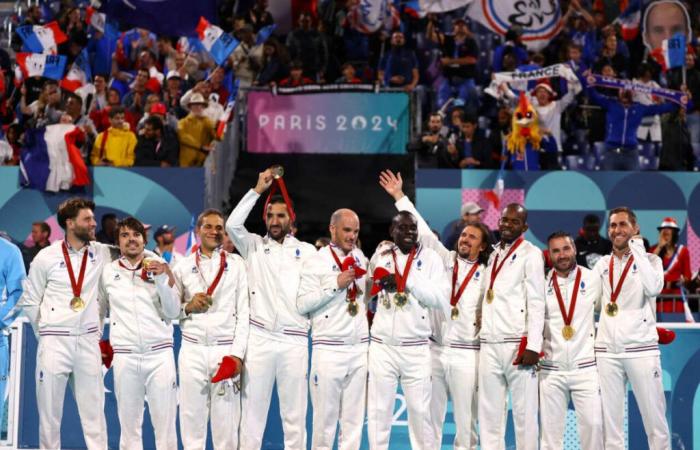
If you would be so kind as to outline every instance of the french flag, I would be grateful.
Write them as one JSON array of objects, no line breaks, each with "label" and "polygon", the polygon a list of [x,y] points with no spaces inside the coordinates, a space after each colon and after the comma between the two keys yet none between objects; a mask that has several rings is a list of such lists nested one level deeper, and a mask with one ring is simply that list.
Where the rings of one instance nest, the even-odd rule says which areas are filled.
[{"label": "french flag", "polygon": [[638,35],[641,18],[641,0],[631,0],[627,7],[618,17],[615,22],[620,24],[622,38],[626,41],[634,40]]},{"label": "french flag", "polygon": [[649,54],[661,65],[663,72],[678,67],[685,67],[686,43],[686,37],[684,33],[676,33],[670,38],[662,41],[662,46],[654,50]]},{"label": "french flag", "polygon": [[40,76],[56,80],[61,80],[64,74],[67,58],[61,55],[50,55],[38,53],[18,53],[16,56],[17,63],[22,72],[23,78],[35,76]]},{"label": "french flag", "polygon": [[200,40],[205,49],[211,54],[217,65],[223,65],[229,56],[239,44],[237,40],[217,26],[211,24],[202,16],[196,29]]},{"label": "french flag", "polygon": [[87,167],[76,143],[85,139],[84,133],[73,124],[54,124],[44,128],[28,129],[25,135],[25,143],[20,156],[20,182],[23,186],[49,192],[56,192],[78,186],[87,186],[90,182]]},{"label": "french flag", "polygon": [[92,76],[87,50],[84,48],[74,61],[66,76],[61,80],[60,85],[62,88],[75,93],[81,87],[91,82]]},{"label": "french flag", "polygon": [[235,97],[230,97],[226,107],[217,124],[216,136],[218,140],[222,140],[225,133],[232,114],[235,103]]},{"label": "french flag", "polygon": [[29,25],[18,27],[16,31],[24,43],[23,50],[27,52],[40,53],[56,54],[58,45],[64,42],[68,39],[55,20],[45,25]]},{"label": "french flag", "polygon": [[107,14],[98,12],[94,7],[88,6],[86,9],[86,20],[87,24],[96,30],[112,38],[118,37],[119,33],[115,26],[108,22],[106,15]]}]

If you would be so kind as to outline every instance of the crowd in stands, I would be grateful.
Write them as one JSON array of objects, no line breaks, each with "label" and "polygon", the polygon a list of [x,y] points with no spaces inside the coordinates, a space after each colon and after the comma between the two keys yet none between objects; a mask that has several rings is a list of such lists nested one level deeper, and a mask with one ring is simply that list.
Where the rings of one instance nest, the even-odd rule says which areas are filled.
[{"label": "crowd in stands", "polygon": [[[616,20],[624,3],[610,0],[562,0],[563,28],[550,44],[538,52],[529,51],[522,41],[522,31],[515,26],[502,38],[466,17],[464,9],[418,17],[402,6],[392,26],[368,35],[354,28],[349,16],[350,0],[328,0],[295,18],[295,26],[286,36],[277,31],[267,39],[258,39],[260,31],[275,23],[265,0],[223,2],[218,24],[241,43],[223,65],[216,65],[212,57],[180,36],[158,36],[145,29],[130,29],[111,35],[88,24],[84,7],[62,0],[54,18],[46,16],[44,7],[30,6],[16,25],[38,25],[55,19],[69,39],[58,46],[58,53],[68,57],[68,69],[85,48],[90,62],[93,89],[72,88],[66,83],[39,77],[19,78],[13,66],[13,54],[0,48],[0,63],[4,76],[0,94],[0,121],[13,154],[4,164],[18,164],[26,129],[60,123],[74,123],[83,133],[79,146],[88,165],[184,167],[201,166],[216,144],[218,123],[239,87],[297,86],[316,83],[371,83],[412,92],[426,120],[421,134],[409,145],[422,167],[498,169],[505,159],[502,142],[510,131],[511,117],[518,96],[507,86],[499,86],[497,97],[487,93],[493,73],[517,70],[526,71],[566,62],[580,77],[590,72],[688,92],[696,101],[686,111],[648,95],[621,95],[608,88],[587,88],[560,78],[538,80],[529,87],[530,99],[538,112],[545,140],[540,159],[541,169],[696,170],[700,156],[700,69],[695,65],[700,3],[685,2],[693,26],[684,84],[680,68],[666,72],[649,56],[640,36],[631,41],[623,40]],[[607,127],[629,104],[635,107],[637,120],[622,137]],[[21,40],[15,35],[11,51],[20,51]]]}]

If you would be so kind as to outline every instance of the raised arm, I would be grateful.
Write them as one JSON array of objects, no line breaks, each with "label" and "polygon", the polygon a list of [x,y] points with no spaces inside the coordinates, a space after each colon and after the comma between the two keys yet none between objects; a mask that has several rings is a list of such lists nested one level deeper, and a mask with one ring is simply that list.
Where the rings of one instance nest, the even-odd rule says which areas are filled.
[{"label": "raised arm", "polygon": [[268,169],[259,174],[258,180],[256,186],[245,194],[231,213],[226,223],[226,231],[243,258],[246,258],[259,236],[249,232],[245,227],[244,224],[255,204],[259,198],[271,185],[273,181],[272,172]]}]

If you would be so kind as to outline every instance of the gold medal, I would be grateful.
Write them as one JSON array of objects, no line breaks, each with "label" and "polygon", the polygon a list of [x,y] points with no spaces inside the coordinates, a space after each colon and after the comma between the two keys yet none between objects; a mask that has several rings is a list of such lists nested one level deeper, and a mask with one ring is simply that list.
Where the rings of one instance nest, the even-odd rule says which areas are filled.
[{"label": "gold medal", "polygon": [[487,292],[486,297],[487,303],[491,304],[494,299],[495,295],[493,289],[488,289]]},{"label": "gold medal", "polygon": [[211,295],[207,295],[206,298],[206,300],[209,306],[212,306],[213,304],[213,297]]},{"label": "gold medal", "polygon": [[608,303],[605,308],[607,316],[613,317],[617,315],[618,313],[618,305],[615,303]]},{"label": "gold medal", "polygon": [[78,312],[84,309],[85,305],[85,304],[81,297],[77,296],[76,296],[71,299],[70,303],[70,307],[73,311]]},{"label": "gold medal", "polygon": [[457,319],[459,315],[459,311],[457,307],[455,306],[453,306],[451,312],[451,318],[452,320],[456,320]]},{"label": "gold medal", "polygon": [[279,165],[273,165],[270,169],[272,173],[274,179],[279,179],[283,177],[284,175],[284,170],[283,166]]},{"label": "gold medal", "polygon": [[349,315],[353,317],[357,315],[358,311],[358,306],[355,300],[353,300],[348,302],[348,305],[347,310],[349,314]]},{"label": "gold medal", "polygon": [[564,339],[568,341],[569,340],[574,336],[575,332],[574,328],[573,327],[569,325],[565,325],[562,329],[562,335]]},{"label": "gold medal", "polygon": [[402,308],[408,303],[408,298],[406,294],[402,292],[396,292],[394,296],[394,300],[397,307]]},{"label": "gold medal", "polygon": [[142,262],[142,266],[144,270],[149,271],[149,267],[154,261],[153,259],[149,258],[143,258]]}]

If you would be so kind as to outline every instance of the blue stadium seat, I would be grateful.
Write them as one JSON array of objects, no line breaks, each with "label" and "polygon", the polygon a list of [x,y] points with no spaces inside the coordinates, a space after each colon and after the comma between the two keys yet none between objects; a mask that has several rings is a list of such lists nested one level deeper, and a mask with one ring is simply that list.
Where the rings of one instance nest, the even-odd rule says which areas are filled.
[{"label": "blue stadium seat", "polygon": [[569,155],[565,157],[565,161],[564,166],[565,167],[569,170],[580,170],[582,165],[583,165],[583,158],[580,157],[575,155]]},{"label": "blue stadium seat", "polygon": [[647,158],[651,158],[655,156],[656,156],[656,148],[655,143],[651,142],[644,142],[640,144],[639,143],[638,147],[640,155],[641,155]]},{"label": "blue stadium seat", "polygon": [[700,143],[692,143],[693,152],[695,156],[696,160],[700,159]]},{"label": "blue stadium seat", "polygon": [[595,142],[593,145],[593,152],[596,158],[600,161],[605,150],[605,143],[603,142]]},{"label": "blue stadium seat", "polygon": [[586,154],[588,155],[583,156],[584,165],[583,169],[590,171],[598,170],[599,168],[597,164],[598,161],[595,155],[591,154]]}]

